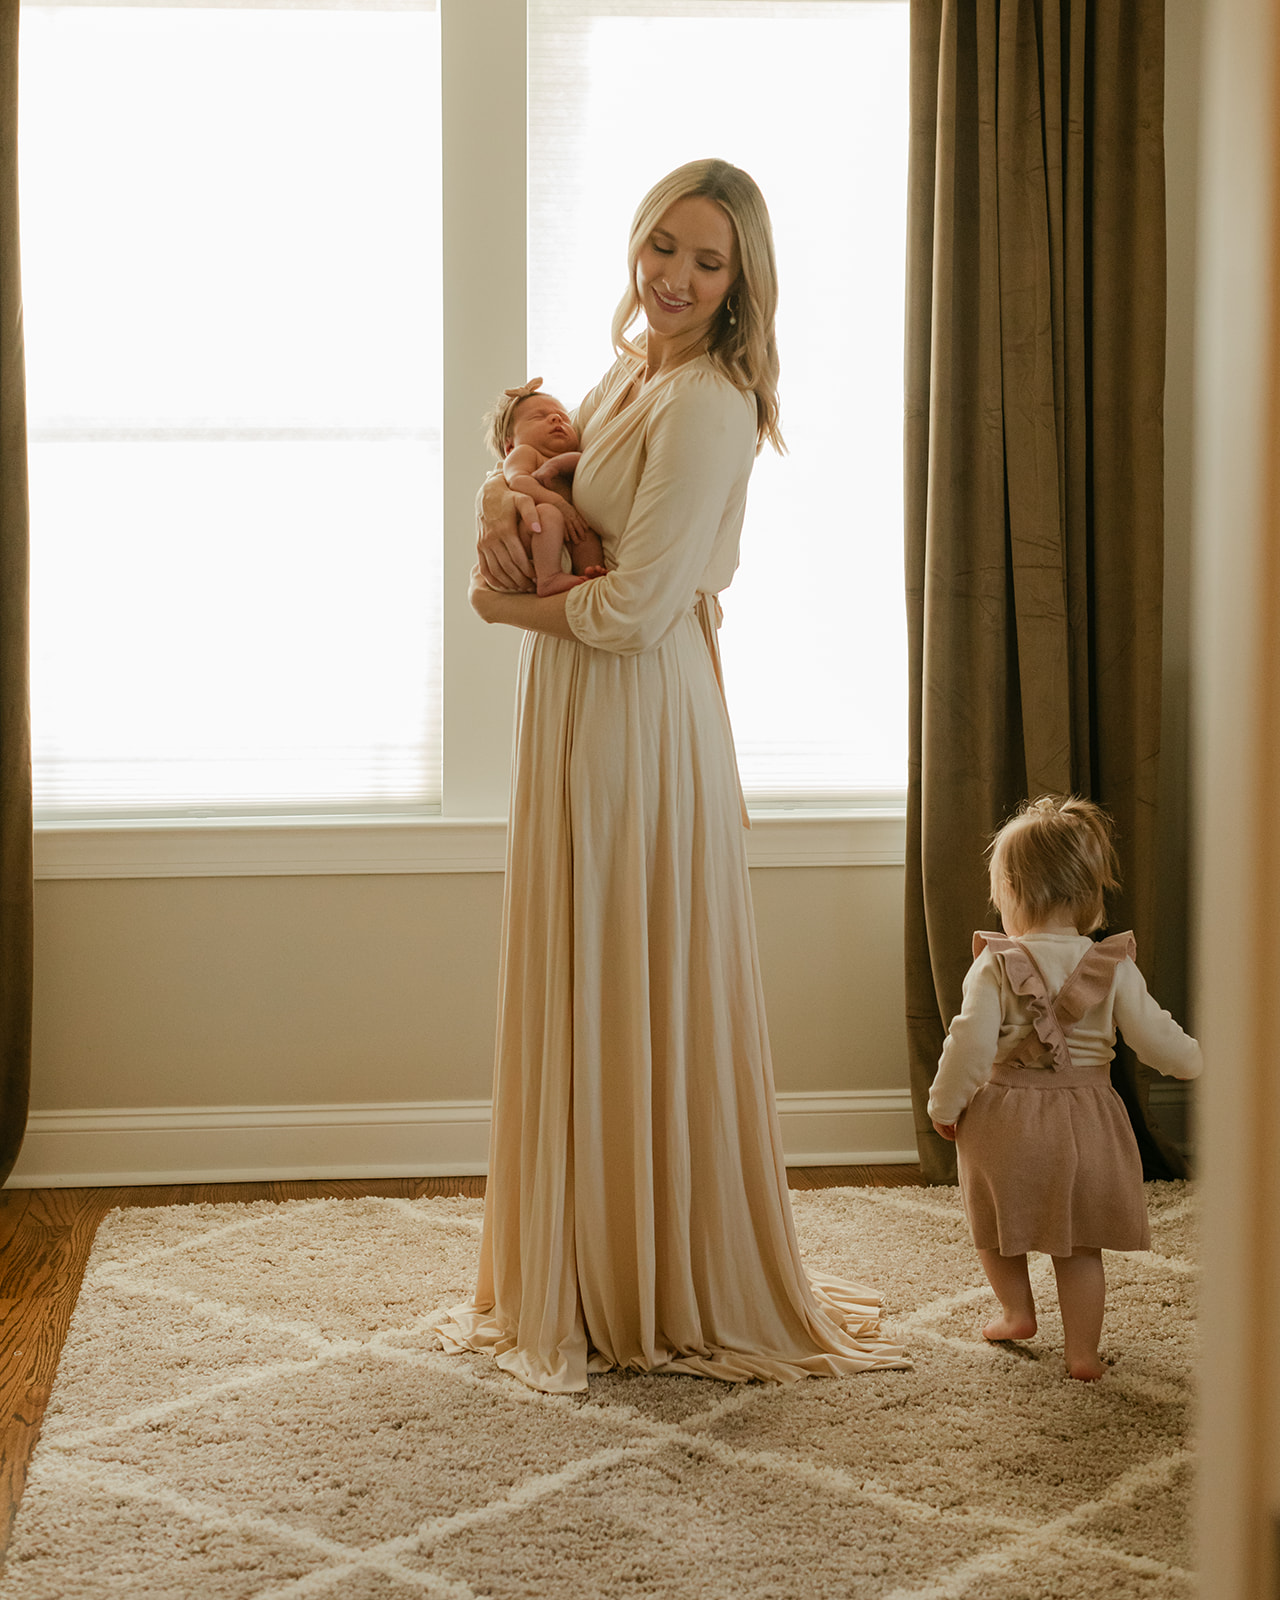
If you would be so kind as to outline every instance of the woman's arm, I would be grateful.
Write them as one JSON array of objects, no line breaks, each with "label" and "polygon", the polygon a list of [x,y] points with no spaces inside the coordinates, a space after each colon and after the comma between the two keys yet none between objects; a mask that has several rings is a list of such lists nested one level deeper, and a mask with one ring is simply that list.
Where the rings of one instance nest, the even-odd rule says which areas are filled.
[{"label": "woman's arm", "polygon": [[655,648],[690,609],[725,520],[740,515],[755,454],[755,402],[713,372],[704,370],[676,376],[656,403],[644,439],[644,467],[628,517],[616,547],[616,566],[604,576],[568,592],[566,613],[575,635],[584,644],[626,655]]},{"label": "woman's arm", "polygon": [[488,586],[478,563],[472,572],[469,596],[472,607],[485,623],[501,623],[571,641],[576,637],[568,624],[564,604],[567,592],[542,597],[532,594],[500,591]]}]

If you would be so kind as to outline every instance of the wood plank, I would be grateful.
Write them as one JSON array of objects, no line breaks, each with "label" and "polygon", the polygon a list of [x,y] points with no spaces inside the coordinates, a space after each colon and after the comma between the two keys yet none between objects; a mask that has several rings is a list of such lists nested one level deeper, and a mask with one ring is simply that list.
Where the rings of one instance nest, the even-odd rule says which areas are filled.
[{"label": "wood plank", "polygon": [[788,1168],[788,1185],[795,1190],[811,1190],[835,1187],[878,1187],[923,1186],[924,1180],[917,1165],[897,1165],[893,1166],[834,1166],[828,1167]]},{"label": "wood plank", "polygon": [[467,1175],[456,1177],[432,1177],[413,1180],[411,1198],[434,1197],[459,1197],[484,1198],[486,1181],[485,1175]]},{"label": "wood plank", "polygon": [[113,1203],[116,1190],[27,1190],[27,1203],[6,1243],[3,1271],[0,1275],[0,1553],[7,1547],[13,1519],[25,1485],[30,1457],[36,1443],[89,1254],[100,1220]]},{"label": "wood plank", "polygon": [[280,1201],[336,1198],[341,1199],[354,1199],[368,1197],[393,1198],[398,1199],[411,1197],[414,1180],[403,1178],[362,1180],[295,1180],[273,1183],[271,1198]]}]

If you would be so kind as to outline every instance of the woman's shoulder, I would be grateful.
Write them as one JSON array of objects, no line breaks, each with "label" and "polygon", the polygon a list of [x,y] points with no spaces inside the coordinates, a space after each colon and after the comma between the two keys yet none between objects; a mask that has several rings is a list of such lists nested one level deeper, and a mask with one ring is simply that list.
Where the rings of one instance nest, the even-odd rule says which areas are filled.
[{"label": "woman's shoulder", "polygon": [[739,388],[704,355],[679,366],[664,382],[655,402],[655,415],[675,413],[690,420],[701,418],[721,426],[736,425],[747,428],[754,440],[756,421],[756,403],[753,395]]}]

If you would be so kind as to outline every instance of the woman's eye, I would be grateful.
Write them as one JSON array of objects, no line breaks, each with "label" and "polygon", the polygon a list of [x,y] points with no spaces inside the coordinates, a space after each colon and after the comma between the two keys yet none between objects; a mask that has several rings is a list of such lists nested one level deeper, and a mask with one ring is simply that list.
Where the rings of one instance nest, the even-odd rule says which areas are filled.
[{"label": "woman's eye", "polygon": [[710,273],[718,272],[722,270],[721,264],[717,262],[700,262],[698,264],[701,270]]},{"label": "woman's eye", "polygon": [[653,242],[651,247],[657,253],[664,255],[670,255],[674,253],[673,247],[666,247]]}]

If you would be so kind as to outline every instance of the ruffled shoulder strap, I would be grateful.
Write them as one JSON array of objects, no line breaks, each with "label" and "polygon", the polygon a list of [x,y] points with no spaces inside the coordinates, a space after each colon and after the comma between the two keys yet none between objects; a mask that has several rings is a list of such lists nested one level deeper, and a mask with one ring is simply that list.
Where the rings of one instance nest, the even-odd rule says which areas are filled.
[{"label": "ruffled shoulder strap", "polygon": [[1052,1000],[1049,995],[1047,981],[1030,951],[1018,941],[1000,933],[980,931],[974,934],[973,945],[975,960],[985,947],[1003,958],[1006,975],[1015,992],[1028,1001],[1034,1031],[1001,1060],[1002,1065],[1022,1065],[1049,1053],[1055,1068],[1072,1066],[1067,1037],[1086,1011],[1106,997],[1112,987],[1116,968],[1123,960],[1136,957],[1136,943],[1132,932],[1118,933],[1091,945]]},{"label": "ruffled shoulder strap", "polygon": [[1001,1058],[1002,1064],[1018,1065],[1041,1056],[1047,1051],[1052,1057],[1054,1065],[1069,1068],[1071,1060],[1065,1032],[1057,1017],[1046,978],[1026,945],[1004,934],[980,930],[974,933],[973,946],[975,960],[985,947],[1002,958],[1006,976],[1015,993],[1027,1001],[1033,1024],[1033,1033],[1008,1056]]},{"label": "ruffled shoulder strap", "polygon": [[1054,1003],[1054,1010],[1064,1031],[1069,1033],[1087,1010],[1104,999],[1110,991],[1114,981],[1116,967],[1127,958],[1136,959],[1136,941],[1132,932],[1123,932],[1094,943],[1065,981]]}]

